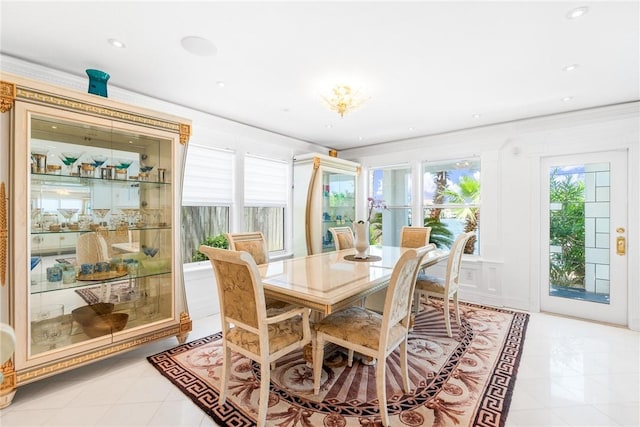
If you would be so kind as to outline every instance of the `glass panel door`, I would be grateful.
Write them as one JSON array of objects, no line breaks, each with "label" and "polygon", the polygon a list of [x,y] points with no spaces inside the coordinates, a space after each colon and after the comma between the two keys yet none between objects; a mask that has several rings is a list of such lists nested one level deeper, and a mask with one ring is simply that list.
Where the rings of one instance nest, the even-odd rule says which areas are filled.
[{"label": "glass panel door", "polygon": [[543,264],[547,266],[541,305],[543,309],[568,315],[615,323],[626,323],[626,257],[625,250],[616,250],[618,239],[626,239],[626,186],[625,175],[626,155],[621,152],[613,152],[560,158],[548,159],[543,167],[546,185],[544,198],[546,229]]}]

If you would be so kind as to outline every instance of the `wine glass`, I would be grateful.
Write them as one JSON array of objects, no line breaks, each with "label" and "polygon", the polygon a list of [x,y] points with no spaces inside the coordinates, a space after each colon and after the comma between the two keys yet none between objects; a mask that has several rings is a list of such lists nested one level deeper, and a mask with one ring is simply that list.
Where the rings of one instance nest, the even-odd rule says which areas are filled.
[{"label": "wine glass", "polygon": [[94,167],[96,172],[98,172],[98,177],[100,176],[99,173],[99,168],[108,160],[107,156],[99,154],[97,154],[91,156],[92,163]]},{"label": "wine glass", "polygon": [[98,224],[101,225],[104,221],[105,216],[109,213],[110,209],[102,208],[95,208],[91,210],[98,218]]},{"label": "wine glass", "polygon": [[143,253],[148,256],[153,258],[158,252],[159,250],[160,249],[156,247],[142,246]]},{"label": "wine glass", "polygon": [[134,228],[136,214],[137,216],[139,212],[139,209],[135,208],[121,208],[120,210],[128,217],[129,226]]},{"label": "wine glass", "polygon": [[68,228],[71,221],[71,218],[80,210],[76,208],[57,208],[58,212],[66,219],[65,227]]},{"label": "wine glass", "polygon": [[82,155],[82,153],[70,152],[66,151],[66,152],[58,154],[58,156],[67,167],[68,171],[69,169],[68,175],[73,175],[73,166],[78,160]]},{"label": "wine glass", "polygon": [[129,159],[116,159],[115,162],[116,163],[115,165],[117,169],[128,169],[129,167],[133,162],[133,160]]},{"label": "wine glass", "polygon": [[33,343],[38,345],[42,344],[48,346],[48,349],[54,349],[61,340],[70,335],[71,331],[72,321],[70,317],[64,315],[64,304],[50,304],[32,308],[31,313],[31,335]]}]

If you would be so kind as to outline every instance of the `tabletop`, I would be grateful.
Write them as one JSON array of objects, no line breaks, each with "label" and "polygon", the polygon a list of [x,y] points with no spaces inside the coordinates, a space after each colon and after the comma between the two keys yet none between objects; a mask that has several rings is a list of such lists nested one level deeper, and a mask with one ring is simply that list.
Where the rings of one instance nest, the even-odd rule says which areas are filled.
[{"label": "tabletop", "polygon": [[[326,314],[350,305],[359,300],[386,287],[391,277],[393,268],[399,258],[408,248],[388,246],[371,246],[369,254],[382,258],[377,261],[348,261],[343,257],[355,254],[355,249],[348,249],[270,262],[266,264],[258,266],[266,295],[288,302],[308,307]],[[426,253],[422,266],[427,267],[448,258],[449,251],[434,249]]]}]

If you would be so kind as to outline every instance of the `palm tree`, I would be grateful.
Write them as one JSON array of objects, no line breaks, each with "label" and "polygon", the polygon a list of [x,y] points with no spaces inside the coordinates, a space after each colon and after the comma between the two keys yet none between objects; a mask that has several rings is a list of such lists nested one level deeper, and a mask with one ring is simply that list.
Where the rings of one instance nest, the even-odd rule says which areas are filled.
[{"label": "palm tree", "polygon": [[[480,199],[480,182],[472,176],[464,175],[460,177],[457,191],[450,188],[444,189],[444,194],[451,203],[462,205],[474,205],[478,203]],[[477,230],[479,218],[479,208],[467,206],[466,207],[453,210],[457,213],[457,218],[465,221],[465,226],[464,231],[469,232]],[[477,236],[470,237],[465,247],[464,253],[469,254],[473,254]]]}]

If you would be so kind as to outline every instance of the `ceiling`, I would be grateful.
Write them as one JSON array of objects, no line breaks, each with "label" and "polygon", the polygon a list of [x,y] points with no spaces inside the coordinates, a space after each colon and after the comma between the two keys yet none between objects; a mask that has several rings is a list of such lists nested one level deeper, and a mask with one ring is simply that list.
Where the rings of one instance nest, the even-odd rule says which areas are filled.
[{"label": "ceiling", "polygon": [[[639,1],[576,2],[544,1],[484,2],[361,2],[171,2],[165,1],[119,2],[0,1],[1,28],[0,53],[84,77],[86,68],[107,71],[111,76],[108,84],[154,97],[267,130],[339,150],[537,116],[640,100],[640,5]],[[348,84],[359,89],[368,99],[358,110],[341,117],[323,104],[321,95],[337,84]],[[180,41],[189,36],[204,38],[215,46],[209,52],[189,53]],[[568,20],[567,13],[580,6],[588,6],[586,15]],[[111,46],[106,40],[115,38],[125,44],[124,49]],[[578,64],[574,71],[563,71],[570,64]]]}]

